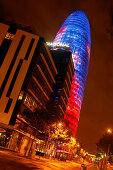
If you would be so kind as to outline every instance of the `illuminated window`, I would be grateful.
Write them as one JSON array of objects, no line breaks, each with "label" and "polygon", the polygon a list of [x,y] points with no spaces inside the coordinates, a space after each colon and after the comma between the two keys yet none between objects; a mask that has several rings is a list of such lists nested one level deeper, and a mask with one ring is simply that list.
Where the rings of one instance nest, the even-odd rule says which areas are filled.
[{"label": "illuminated window", "polygon": [[33,111],[35,111],[36,108],[38,108],[38,106],[35,100],[28,94],[27,93],[24,99],[23,103],[27,106]]}]

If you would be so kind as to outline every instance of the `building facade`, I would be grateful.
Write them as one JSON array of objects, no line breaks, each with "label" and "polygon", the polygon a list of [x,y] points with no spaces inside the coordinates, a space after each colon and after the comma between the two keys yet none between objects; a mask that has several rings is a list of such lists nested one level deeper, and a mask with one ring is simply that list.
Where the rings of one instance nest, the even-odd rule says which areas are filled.
[{"label": "building facade", "polygon": [[[43,38],[42,38],[37,35],[19,29],[13,25],[8,25],[0,23],[0,82],[0,128],[6,130],[14,130],[12,135],[10,139],[8,146],[10,148],[17,151],[25,152],[25,148],[28,144],[30,139],[34,138],[29,132],[33,129],[30,125],[21,115],[26,112],[32,114],[36,109],[39,110],[44,109],[49,99],[50,94],[52,91],[53,83],[55,83],[55,77],[57,73],[57,70],[51,55],[45,42]],[[23,124],[18,126],[18,121]],[[7,135],[4,143],[7,143]],[[18,143],[18,148],[16,144],[16,143]],[[15,121],[17,122],[15,125]]]},{"label": "building facade", "polygon": [[74,66],[73,64],[71,52],[66,51],[62,50],[50,50],[52,56],[56,66],[58,73],[55,78],[56,82],[53,87],[53,92],[51,94],[49,102],[47,106],[48,112],[51,116],[50,117],[52,116],[52,120],[55,119],[55,121],[59,120],[59,121],[64,119],[66,109],[69,96],[71,86],[74,73]]},{"label": "building facade", "polygon": [[76,135],[77,128],[80,115],[80,112],[83,98],[84,92],[87,76],[89,63],[90,55],[90,49],[91,45],[90,38],[90,27],[89,22],[86,15],[81,11],[76,11],[71,14],[70,14],[61,27],[56,36],[53,42],[55,44],[65,44],[69,45],[69,51],[71,51],[74,64],[75,72],[73,79],[72,86],[70,91],[70,95],[69,100],[67,106],[65,118],[69,123],[70,129],[71,129],[73,134]]}]

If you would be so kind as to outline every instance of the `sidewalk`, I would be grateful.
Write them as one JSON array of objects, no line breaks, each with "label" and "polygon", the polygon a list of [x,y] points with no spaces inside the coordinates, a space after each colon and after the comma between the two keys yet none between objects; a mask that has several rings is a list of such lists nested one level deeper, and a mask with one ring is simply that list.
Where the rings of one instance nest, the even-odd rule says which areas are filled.
[{"label": "sidewalk", "polygon": [[[19,156],[22,157],[30,159],[36,160],[36,158],[34,158],[31,156],[26,156],[23,154],[22,154],[19,152],[9,149],[5,147],[0,146],[0,150],[5,151],[6,150],[10,152],[11,154],[11,152],[14,153],[14,154]],[[37,159],[38,159],[38,158],[37,157]]]}]

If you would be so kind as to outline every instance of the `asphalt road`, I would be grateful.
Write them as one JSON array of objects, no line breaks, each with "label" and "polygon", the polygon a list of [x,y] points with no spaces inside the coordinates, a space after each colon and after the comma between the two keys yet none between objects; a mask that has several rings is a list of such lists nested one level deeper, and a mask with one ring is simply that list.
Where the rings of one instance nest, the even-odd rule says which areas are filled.
[{"label": "asphalt road", "polygon": [[[82,165],[74,162],[68,162],[70,161],[65,162],[61,161],[47,159],[41,158],[39,160],[38,156],[37,158],[32,160],[32,159],[27,158],[20,156],[15,153],[5,150],[0,150],[0,170],[82,170],[81,166]],[[89,170],[97,170],[96,166],[88,165],[90,166],[86,169]]]}]

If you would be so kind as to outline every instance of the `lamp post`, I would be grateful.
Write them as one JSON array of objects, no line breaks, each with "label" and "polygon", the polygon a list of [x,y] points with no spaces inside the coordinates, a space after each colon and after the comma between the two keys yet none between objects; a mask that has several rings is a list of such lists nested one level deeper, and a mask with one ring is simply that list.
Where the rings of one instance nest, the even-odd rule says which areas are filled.
[{"label": "lamp post", "polygon": [[58,126],[61,127],[62,125],[62,123],[59,123]]},{"label": "lamp post", "polygon": [[107,133],[110,134],[112,133],[112,130],[111,129],[107,129]]},{"label": "lamp post", "polygon": [[[108,144],[107,153],[106,161],[106,165],[105,169],[107,170],[107,165],[108,157],[110,149],[110,144]],[[107,133],[110,134],[112,133],[112,130],[111,129],[107,129]]]}]

